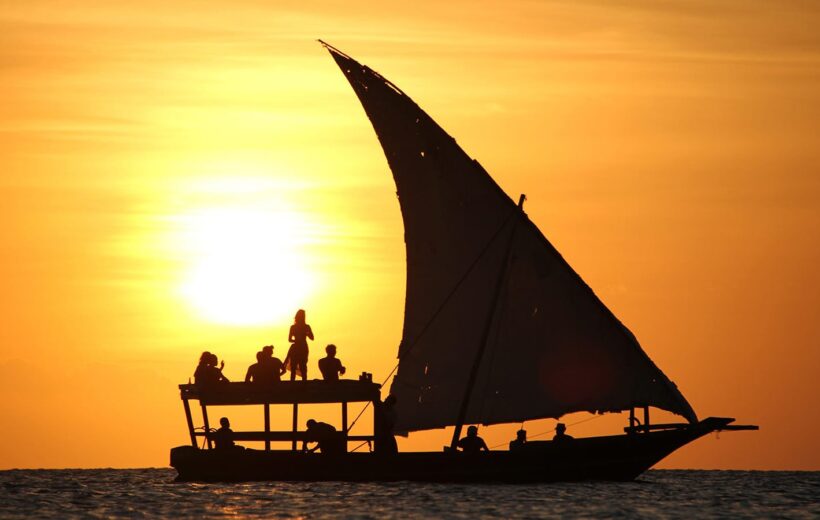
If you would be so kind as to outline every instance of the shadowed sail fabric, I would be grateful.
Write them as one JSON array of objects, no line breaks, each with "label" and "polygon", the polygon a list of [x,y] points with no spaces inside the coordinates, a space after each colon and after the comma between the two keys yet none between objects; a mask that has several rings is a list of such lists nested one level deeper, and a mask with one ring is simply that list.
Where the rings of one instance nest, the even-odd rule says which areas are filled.
[{"label": "shadowed sail fabric", "polygon": [[[455,424],[475,358],[481,349],[487,320],[492,320],[467,410],[465,423],[494,424],[560,416],[574,411],[613,412],[650,404],[696,421],[695,413],[673,383],[651,361],[630,331],[621,324],[516,205],[477,162],[468,157],[455,141],[393,83],[334,48],[326,45],[358,96],[376,132],[394,176],[405,228],[407,279],[404,328],[399,353],[399,366],[390,391],[397,397],[398,432],[444,427]],[[500,276],[504,277],[499,299],[493,306],[495,289]]]}]

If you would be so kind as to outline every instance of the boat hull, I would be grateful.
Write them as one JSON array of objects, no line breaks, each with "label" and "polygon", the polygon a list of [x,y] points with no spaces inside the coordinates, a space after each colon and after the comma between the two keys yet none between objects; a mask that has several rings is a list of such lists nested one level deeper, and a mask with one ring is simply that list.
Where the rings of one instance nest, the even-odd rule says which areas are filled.
[{"label": "boat hull", "polygon": [[268,451],[244,449],[228,450],[203,450],[190,446],[171,449],[171,464],[178,472],[178,481],[246,481],[261,480],[284,481],[415,481],[438,482],[537,482],[596,480],[623,481],[632,480],[680,447],[718,428],[705,421],[688,427],[674,430],[577,439],[563,442],[530,442],[521,450],[485,452],[474,455],[449,452],[413,452],[385,455],[370,453],[349,453],[333,455],[287,451]]}]

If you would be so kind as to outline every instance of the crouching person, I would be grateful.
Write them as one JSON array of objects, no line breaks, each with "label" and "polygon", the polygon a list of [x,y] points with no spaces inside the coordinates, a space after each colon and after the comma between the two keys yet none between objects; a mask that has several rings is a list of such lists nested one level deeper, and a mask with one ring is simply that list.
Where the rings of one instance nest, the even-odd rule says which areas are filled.
[{"label": "crouching person", "polygon": [[[343,435],[339,432],[330,424],[309,419],[307,422],[307,428],[302,448],[302,452],[314,452],[317,450],[324,454],[339,454],[345,451]],[[313,448],[308,449],[308,443],[317,443]]]}]

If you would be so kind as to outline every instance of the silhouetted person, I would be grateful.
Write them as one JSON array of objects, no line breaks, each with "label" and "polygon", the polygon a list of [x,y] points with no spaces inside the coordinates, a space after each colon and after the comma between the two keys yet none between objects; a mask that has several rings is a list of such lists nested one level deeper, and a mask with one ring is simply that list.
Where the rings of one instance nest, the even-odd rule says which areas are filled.
[{"label": "silhouetted person", "polygon": [[291,380],[295,380],[298,371],[301,375],[303,380],[307,380],[307,372],[308,350],[307,339],[313,340],[314,338],[310,325],[306,324],[305,310],[299,309],[295,315],[294,319],[294,323],[290,328],[288,340],[291,344],[284,364],[289,367],[291,371]]},{"label": "silhouetted person", "polygon": [[344,374],[346,370],[339,359],[335,357],[337,349],[335,345],[330,344],[325,348],[327,356],[319,360],[318,364],[324,380],[331,381],[339,381],[339,376]]},{"label": "silhouetted person", "polygon": [[212,436],[215,445],[215,449],[220,450],[231,449],[235,447],[234,438],[234,432],[231,430],[229,421],[226,417],[222,417],[220,420],[221,427],[214,432]]},{"label": "silhouetted person", "polygon": [[257,362],[249,366],[245,378],[245,382],[249,382],[260,383],[260,371],[262,362],[264,355],[262,351],[256,353]]},{"label": "silhouetted person", "polygon": [[194,375],[195,384],[200,385],[204,387],[213,386],[219,383],[230,381],[221,373],[224,366],[224,360],[218,368],[217,363],[218,359],[216,355],[207,351],[202,353]]},{"label": "silhouetted person", "polygon": [[210,357],[212,354],[208,351],[206,351],[201,354],[196,370],[195,368],[194,379],[195,384],[200,385],[210,383]]},{"label": "silhouetted person", "polygon": [[513,451],[517,450],[521,448],[525,445],[527,441],[526,432],[524,429],[519,429],[516,434],[516,439],[510,442],[509,446],[509,450]]},{"label": "silhouetted person", "polygon": [[479,453],[481,450],[490,451],[483,439],[477,435],[478,428],[473,425],[468,427],[467,436],[461,439],[457,443],[457,447],[462,449],[464,453],[474,454]]},{"label": "silhouetted person", "polygon": [[260,370],[259,379],[261,383],[267,384],[281,381],[281,376],[285,371],[283,362],[277,358],[273,356],[274,345],[268,345],[262,348],[262,358],[260,362]]},{"label": "silhouetted person", "polygon": [[397,418],[395,410],[396,398],[392,393],[383,401],[378,401],[374,402],[375,423],[374,434],[374,452],[384,454],[393,454],[398,453],[398,447],[393,432]]},{"label": "silhouetted person", "polygon": [[556,432],[553,438],[553,441],[561,441],[559,442],[573,440],[574,438],[566,433],[566,426],[562,423],[558,423],[556,427]]},{"label": "silhouetted person", "polygon": [[[307,422],[307,428],[302,448],[302,452],[313,452],[318,449],[324,454],[342,453],[344,451],[343,446],[343,440],[341,436],[333,426],[329,424],[309,419]],[[311,449],[308,449],[307,444],[314,442],[318,444]]]}]

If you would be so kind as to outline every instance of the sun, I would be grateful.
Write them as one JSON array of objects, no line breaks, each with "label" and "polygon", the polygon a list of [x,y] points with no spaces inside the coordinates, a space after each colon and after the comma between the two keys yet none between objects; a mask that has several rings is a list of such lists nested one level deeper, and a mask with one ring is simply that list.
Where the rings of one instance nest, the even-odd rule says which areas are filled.
[{"label": "sun", "polygon": [[273,323],[291,314],[311,293],[315,284],[314,276],[309,269],[306,255],[302,249],[307,223],[301,215],[291,210],[268,208],[249,208],[241,206],[223,206],[207,208],[188,214],[184,219],[185,237],[191,254],[190,263],[181,285],[181,293],[187,302],[204,318],[215,323],[234,325],[260,325]]}]

